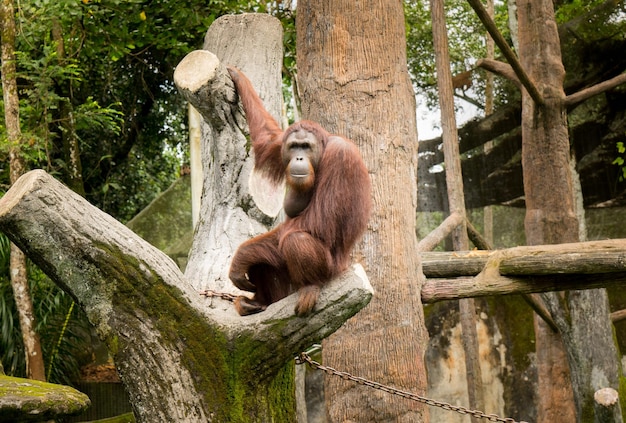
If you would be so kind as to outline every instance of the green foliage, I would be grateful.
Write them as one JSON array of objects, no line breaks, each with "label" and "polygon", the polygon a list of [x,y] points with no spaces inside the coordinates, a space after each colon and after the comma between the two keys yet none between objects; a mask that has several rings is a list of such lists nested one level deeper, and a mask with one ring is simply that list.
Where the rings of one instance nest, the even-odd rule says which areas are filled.
[{"label": "green foliage", "polygon": [[9,273],[10,245],[8,238],[0,234],[0,362],[2,362],[5,374],[11,375],[24,374],[24,362],[23,345],[21,341],[21,334],[19,330],[19,323],[13,299],[13,295],[8,277]]},{"label": "green foliage", "polygon": [[589,12],[596,7],[605,2],[602,0],[573,0],[560,3],[558,8],[555,12],[555,16],[557,23],[567,22],[574,18],[581,15],[581,14]]},{"label": "green foliage", "polygon": [[[70,384],[76,380],[81,363],[89,359],[90,343],[89,328],[86,317],[75,305],[71,297],[62,291],[35,266],[28,262],[28,274],[31,293],[35,307],[36,330],[40,337],[48,381],[55,383]],[[13,298],[13,293],[9,278],[9,257],[10,245],[6,236],[0,234],[0,359],[7,375],[25,377],[24,351],[18,315]]]},{"label": "green foliage", "polygon": [[[201,47],[204,32],[218,15],[254,7],[252,2],[193,0],[189,2],[130,0],[32,0],[17,4],[17,38],[16,42],[21,126],[24,137],[19,149],[29,168],[43,168],[64,180],[69,178],[70,170],[79,166],[83,169],[82,182],[87,199],[122,221],[129,220],[178,177],[180,169],[186,160],[187,140],[186,109],[172,82],[174,66],[190,51]],[[10,147],[6,141],[4,125],[0,125],[0,161],[5,161]],[[76,140],[80,151],[80,163],[73,163],[67,147],[68,140]],[[8,170],[0,167],[0,184],[8,186]],[[132,169],[141,169],[140,173],[132,173]]]},{"label": "green foliage", "polygon": [[[438,95],[436,83],[435,58],[433,43],[430,5],[428,1],[405,0],[404,4],[407,40],[407,59],[410,73],[417,93],[426,96],[428,107],[433,108],[438,107]],[[446,23],[448,32],[448,41],[451,69],[453,75],[474,69],[477,60],[486,57],[486,37],[487,33],[473,10],[465,0],[454,0],[445,2]],[[472,75],[472,89],[464,93],[468,100],[475,105],[484,104],[484,71],[476,70]],[[500,104],[506,101],[507,96],[513,92],[509,83],[501,79],[496,79],[496,103]],[[506,24],[508,12],[505,4],[497,4],[495,19],[502,33],[507,37],[508,31]]]},{"label": "green foliage", "polygon": [[621,173],[618,180],[622,181],[626,180],[626,147],[625,143],[620,141],[616,143],[617,150],[619,155],[615,159],[612,164],[619,166],[621,170]]}]

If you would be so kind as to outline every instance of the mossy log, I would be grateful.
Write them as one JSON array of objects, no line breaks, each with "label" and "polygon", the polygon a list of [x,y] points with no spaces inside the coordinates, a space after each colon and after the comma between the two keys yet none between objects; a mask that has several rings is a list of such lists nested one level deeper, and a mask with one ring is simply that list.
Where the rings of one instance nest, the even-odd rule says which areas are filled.
[{"label": "mossy log", "polygon": [[7,422],[40,422],[78,414],[90,406],[90,401],[88,396],[68,386],[54,384],[28,379],[6,376],[0,373],[0,421]]},{"label": "mossy log", "polygon": [[622,239],[537,246],[525,246],[493,251],[445,252],[434,252],[422,253],[422,267],[427,280],[422,289],[422,302],[429,303],[450,299],[496,295],[587,289],[625,284],[626,280],[626,240]]},{"label": "mossy log", "polygon": [[312,315],[305,318],[294,317],[295,295],[272,305],[265,312],[244,318],[237,315],[232,307],[211,307],[185,279],[173,261],[110,216],[96,208],[42,170],[37,170],[24,174],[0,201],[0,228],[49,276],[75,298],[111,351],[139,421],[211,421],[210,415],[219,416],[215,421],[229,421],[233,415],[259,416],[249,421],[266,421],[277,413],[289,413],[289,394],[276,409],[256,409],[280,391],[282,387],[269,384],[298,352],[328,336],[369,301],[373,292],[361,269],[338,278],[323,291],[318,306]]}]

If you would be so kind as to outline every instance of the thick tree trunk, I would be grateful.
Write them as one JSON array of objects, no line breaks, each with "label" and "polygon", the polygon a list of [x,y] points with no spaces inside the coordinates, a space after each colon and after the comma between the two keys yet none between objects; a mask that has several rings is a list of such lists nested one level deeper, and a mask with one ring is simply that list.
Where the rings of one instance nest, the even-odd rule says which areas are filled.
[{"label": "thick tree trunk", "polygon": [[[261,14],[226,15],[213,23],[205,35],[204,48],[214,54],[195,52],[187,57],[188,63],[184,68],[179,65],[175,74],[175,81],[181,91],[200,113],[204,119],[201,123],[202,142],[201,147],[203,174],[202,196],[198,223],[185,274],[196,289],[201,290],[209,288],[223,292],[240,293],[228,279],[230,261],[237,247],[246,240],[266,231],[274,223],[274,219],[263,214],[256,206],[250,195],[248,185],[253,167],[253,160],[245,134],[239,129],[248,127],[242,113],[233,116],[230,107],[237,107],[231,79],[219,63],[238,67],[248,76],[262,99],[267,110],[280,122],[282,99],[281,77],[282,65],[282,26],[278,20],[269,15]],[[210,72],[217,73],[209,82],[230,89],[222,90],[212,86],[188,88],[194,83],[201,84],[205,75]],[[231,124],[225,124],[226,119],[237,120]],[[275,201],[282,205],[282,197],[276,197]],[[227,96],[222,98],[215,97],[216,93]],[[190,75],[183,74],[186,69]]]},{"label": "thick tree trunk", "polygon": [[[16,79],[15,50],[15,26],[13,0],[2,0],[0,7],[0,22],[2,30],[1,37],[2,51],[1,55],[2,67],[1,72],[6,126],[9,145],[9,156],[10,178],[12,185],[24,172],[24,162],[21,156],[21,133],[19,117],[19,102]],[[34,314],[34,309],[27,276],[26,257],[18,247],[12,243],[10,251],[10,277],[16,305],[18,312],[25,353],[26,371],[28,377],[36,380],[45,381],[45,369],[39,335],[35,331],[36,324]]]},{"label": "thick tree trunk", "polygon": [[[518,0],[519,50],[522,63],[534,82],[539,85],[544,104],[538,104],[524,89],[522,97],[522,160],[526,206],[525,228],[528,245],[550,244],[577,241],[579,234],[578,220],[576,215],[569,159],[570,154],[565,97],[563,83],[565,74],[552,2],[547,0]],[[593,394],[598,389],[606,387],[618,388],[619,367],[616,348],[612,337],[607,298],[604,290],[544,294],[543,298],[560,332],[556,334],[544,327],[544,321],[536,321],[538,363],[539,373],[539,421],[573,420],[586,421],[593,415]],[[558,369],[565,362],[560,357],[563,347],[559,338],[562,338],[569,363],[575,410],[571,398],[572,394],[562,388],[569,384],[567,369]]]},{"label": "thick tree trunk", "polygon": [[[405,35],[402,2],[355,2],[350,0],[298,1],[297,26],[298,75],[302,102],[302,117],[319,122],[331,131],[348,137],[356,142],[369,169],[373,187],[374,212],[363,241],[355,256],[370,271],[377,293],[369,306],[323,345],[324,363],[350,373],[423,395],[426,387],[426,375],[423,359],[427,338],[419,292],[423,279],[420,266],[415,231],[417,144],[414,95],[406,67]],[[326,395],[328,412],[332,421],[423,422],[429,420],[424,406],[378,391],[335,378],[326,378]]]},{"label": "thick tree trunk", "polygon": [[[240,317],[229,302],[218,298],[208,300],[200,296],[196,287],[187,281],[173,261],[127,228],[39,169],[24,175],[0,201],[0,229],[57,283],[74,297],[112,353],[120,375],[130,395],[136,417],[141,422],[295,422],[295,404],[293,386],[293,356],[330,334],[370,301],[372,290],[362,269],[358,266],[330,283],[322,292],[314,313],[305,318],[294,317],[297,295],[288,296],[257,315]],[[214,133],[225,134],[228,126],[233,139],[219,138],[220,148],[236,151],[245,136],[236,130],[238,122],[242,122],[234,90],[223,65],[211,52],[193,52],[178,65],[175,78],[180,89],[202,114]],[[256,15],[229,16],[231,31],[228,41],[240,47],[237,36],[258,37],[258,32],[252,32]],[[216,220],[212,224],[223,225],[214,232],[245,233],[249,220]],[[231,191],[230,180],[215,180],[225,201],[243,205],[242,193]],[[226,239],[224,249],[193,256],[194,260],[214,260],[236,247],[236,236]],[[197,272],[204,287],[218,289],[222,282]],[[191,269],[209,268],[192,262]],[[201,215],[200,222],[210,221],[211,216]],[[268,57],[258,49],[259,57]]]}]

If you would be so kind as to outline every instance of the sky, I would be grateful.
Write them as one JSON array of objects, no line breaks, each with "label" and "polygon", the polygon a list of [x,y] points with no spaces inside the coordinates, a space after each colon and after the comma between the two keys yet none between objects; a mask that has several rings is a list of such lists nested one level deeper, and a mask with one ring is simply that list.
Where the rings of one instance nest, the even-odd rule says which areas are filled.
[{"label": "sky", "polygon": [[[419,94],[416,97],[416,112],[418,132],[418,140],[428,140],[440,136],[442,131],[440,122],[441,120],[439,107],[435,110],[431,110],[426,106],[426,102],[424,97]],[[465,123],[479,114],[480,112],[476,107],[465,101],[455,98],[455,103],[457,107],[456,119],[457,121],[457,127],[461,127]]]}]

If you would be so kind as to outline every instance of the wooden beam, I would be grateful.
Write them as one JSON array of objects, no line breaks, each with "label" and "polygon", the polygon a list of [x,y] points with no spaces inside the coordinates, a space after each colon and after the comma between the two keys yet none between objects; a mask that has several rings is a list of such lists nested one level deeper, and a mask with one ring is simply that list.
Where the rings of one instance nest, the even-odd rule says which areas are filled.
[{"label": "wooden beam", "polygon": [[626,83],[626,73],[623,73],[611,79],[602,82],[590,87],[577,92],[566,97],[565,101],[566,107],[571,107],[591,97],[607,91],[620,85]]},{"label": "wooden beam", "polygon": [[500,275],[514,276],[552,275],[561,274],[596,274],[622,272],[626,272],[626,238],[610,240],[548,245],[542,246],[523,246],[500,250],[485,251],[479,250],[460,252],[422,252],[422,259],[423,271],[427,278],[475,276],[482,271],[489,260],[497,264]]},{"label": "wooden beam", "polygon": [[418,251],[422,252],[427,252],[433,249],[442,241],[455,229],[462,223],[465,218],[461,213],[452,213],[434,230],[432,231],[418,243]]},{"label": "wooden beam", "polygon": [[545,292],[589,289],[623,285],[626,281],[626,272],[619,273],[593,274],[580,275],[566,274],[547,276],[508,277],[502,276],[485,278],[480,276],[472,277],[449,278],[427,279],[422,288],[422,302],[426,304],[446,300],[487,296]]},{"label": "wooden beam", "polygon": [[538,246],[517,247],[504,250],[436,253],[422,253],[422,266],[427,279],[422,289],[422,302],[429,303],[445,300],[494,295],[519,294],[554,291],[586,289],[619,285],[626,283],[626,239],[612,240]]}]

